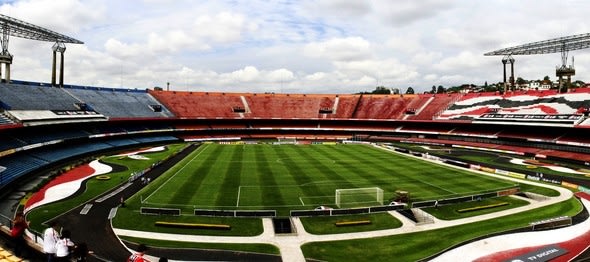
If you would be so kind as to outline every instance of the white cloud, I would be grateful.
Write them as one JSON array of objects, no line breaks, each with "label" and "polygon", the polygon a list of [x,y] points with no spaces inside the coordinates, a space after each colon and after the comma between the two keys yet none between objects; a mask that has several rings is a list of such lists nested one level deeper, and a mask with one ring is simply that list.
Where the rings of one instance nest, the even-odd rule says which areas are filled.
[{"label": "white cloud", "polygon": [[421,20],[429,19],[436,16],[440,13],[452,8],[454,4],[450,1],[438,0],[405,1],[374,0],[373,3],[374,7],[373,9],[376,15],[381,19],[393,25],[405,25],[417,22]]},{"label": "white cloud", "polygon": [[193,33],[197,36],[212,40],[213,41],[223,43],[231,42],[240,40],[243,32],[255,31],[259,26],[255,23],[247,21],[245,15],[227,12],[222,12],[214,16],[205,15],[197,18],[194,23],[194,29]]},{"label": "white cloud", "polygon": [[[333,0],[270,1],[256,0],[244,2],[227,0],[211,1],[167,1],[159,0],[137,1],[89,0],[17,0],[0,5],[1,13],[83,40],[85,45],[67,45],[66,60],[66,83],[85,85],[124,86],[141,88],[170,85],[176,90],[263,92],[349,93],[372,90],[375,85],[404,88],[411,85],[418,91],[428,91],[432,85],[449,87],[453,85],[502,81],[501,57],[484,57],[483,53],[505,47],[572,34],[585,33],[590,25],[586,18],[590,2],[567,0],[560,2],[545,0],[500,1],[440,0],[408,1],[376,0],[359,1]],[[51,64],[51,43],[33,41],[11,37],[9,50],[15,57],[12,66],[12,77],[17,79],[47,82],[50,78]],[[559,54],[516,57],[515,74],[526,79],[539,79],[546,75],[552,76],[559,61]],[[569,53],[576,56],[577,79],[589,81],[590,57],[580,50]],[[555,10],[562,10],[568,16],[556,16]]]},{"label": "white cloud", "polygon": [[81,2],[77,0],[62,0],[58,1],[50,0],[27,0],[25,1],[16,1],[12,4],[3,4],[0,8],[0,13],[31,23],[45,27],[54,31],[69,33],[76,33],[85,28],[89,27],[100,19],[104,17],[105,8],[103,6],[89,2]]},{"label": "white cloud", "polygon": [[440,71],[447,72],[458,72],[462,71],[466,69],[479,67],[483,64],[489,63],[489,60],[484,57],[483,55],[479,54],[475,54],[469,51],[464,51],[454,56],[448,56],[440,61],[439,63],[434,64],[434,68]]},{"label": "white cloud", "polygon": [[314,42],[306,45],[304,51],[305,55],[312,57],[318,57],[325,58],[336,61],[346,61],[365,60],[371,56],[370,47],[370,43],[366,40],[360,37],[349,37],[347,38],[338,38],[332,39],[322,42]]}]

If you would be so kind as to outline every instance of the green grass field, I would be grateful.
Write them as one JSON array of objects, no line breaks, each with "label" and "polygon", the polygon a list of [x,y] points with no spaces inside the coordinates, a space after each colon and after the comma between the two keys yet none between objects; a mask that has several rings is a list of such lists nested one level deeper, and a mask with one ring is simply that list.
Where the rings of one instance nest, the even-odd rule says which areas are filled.
[{"label": "green grass field", "polygon": [[[491,191],[514,186],[512,182],[496,179],[466,171],[431,163],[364,145],[235,145],[203,144],[201,147],[139,193],[143,206],[183,208],[189,212],[194,208],[205,209],[233,209],[262,210],[269,209],[283,211],[305,209],[312,209],[320,205],[335,207],[335,189],[378,187],[384,190],[384,202],[393,197],[396,190],[409,191],[413,201],[445,198]],[[359,204],[367,206],[382,204],[376,202]]]}]

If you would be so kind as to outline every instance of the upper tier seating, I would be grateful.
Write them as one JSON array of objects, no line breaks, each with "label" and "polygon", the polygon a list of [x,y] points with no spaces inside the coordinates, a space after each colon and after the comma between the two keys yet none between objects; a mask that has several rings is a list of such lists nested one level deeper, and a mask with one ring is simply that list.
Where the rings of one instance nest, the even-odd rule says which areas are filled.
[{"label": "upper tier seating", "polygon": [[[141,117],[151,118],[170,117],[173,115],[164,106],[144,90],[131,90],[111,88],[81,87],[74,87],[70,88],[65,88],[64,91],[80,100],[85,102],[88,107],[93,110],[111,118],[143,118]],[[159,106],[160,112],[154,108]]]},{"label": "upper tier seating", "polygon": [[257,95],[253,95],[245,97],[253,117],[270,118],[318,118],[321,106],[319,105],[322,101],[322,97],[318,95],[290,95],[261,94]]},{"label": "upper tier seating", "polygon": [[248,109],[244,103],[240,94],[211,93],[170,91],[149,91],[149,93],[160,101],[165,105],[178,117],[194,118],[203,117],[213,118],[218,117],[239,117],[240,110],[233,111],[236,109],[243,109],[244,112],[248,112]]},{"label": "upper tier seating", "polygon": [[450,119],[467,118],[471,119],[478,118],[485,114],[508,115],[571,115],[580,114],[582,109],[590,107],[590,97],[589,90],[578,90],[575,92],[560,94],[553,90],[540,92],[538,91],[513,92],[503,95],[492,93],[486,93],[470,94],[465,96],[459,101],[453,104],[449,109],[444,111],[438,118],[441,119]]},{"label": "upper tier seating", "polygon": [[10,84],[2,83],[0,86],[0,106],[7,110],[80,110],[76,105],[76,103],[82,102],[64,92],[63,88],[59,88],[48,86],[40,86],[17,84]]},{"label": "upper tier seating", "polygon": [[407,118],[409,120],[432,120],[438,116],[442,112],[450,106],[455,100],[459,99],[460,95],[458,94],[437,94],[433,95],[420,95],[423,96],[433,96],[434,99],[430,99],[423,105],[422,110],[416,112],[416,114]]},{"label": "upper tier seating", "polygon": [[352,118],[367,119],[400,119],[406,111],[406,107],[415,96],[411,95],[365,95],[361,98]]},{"label": "upper tier seating", "polygon": [[354,112],[360,100],[361,96],[359,95],[340,95],[336,97],[335,105],[336,104],[336,110],[332,116],[330,117],[337,118],[352,118]]}]

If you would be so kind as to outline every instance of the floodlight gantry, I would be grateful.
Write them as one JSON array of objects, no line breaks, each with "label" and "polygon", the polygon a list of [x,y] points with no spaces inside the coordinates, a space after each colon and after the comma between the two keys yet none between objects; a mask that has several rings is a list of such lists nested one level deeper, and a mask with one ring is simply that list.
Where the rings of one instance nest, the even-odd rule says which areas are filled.
[{"label": "floodlight gantry", "polygon": [[[11,17],[0,14],[0,28],[2,31],[2,36],[0,40],[1,49],[0,56],[0,80],[10,82],[10,65],[12,64],[13,56],[8,52],[9,37],[11,36],[41,41],[54,42],[53,48],[52,85],[56,87],[56,52],[61,53],[60,68],[60,79],[59,86],[63,86],[64,51],[66,50],[65,45],[66,43],[79,44],[83,44],[83,42],[74,38],[60,34],[51,30],[34,25]],[[1,65],[4,65],[5,73],[5,78],[2,78],[1,69]]]},{"label": "floodlight gantry", "polygon": [[[507,48],[505,48],[483,54],[486,56],[505,56],[502,60],[504,67],[504,78],[505,92],[506,90],[506,75],[505,60],[510,58],[514,55],[529,55],[553,53],[561,52],[561,65],[556,68],[556,76],[559,77],[559,90],[561,90],[563,86],[563,76],[567,77],[568,84],[571,83],[571,76],[575,75],[575,70],[573,64],[573,56],[572,59],[572,65],[567,66],[567,60],[569,51],[588,48],[590,47],[590,33],[586,33],[547,40],[535,42]],[[511,85],[513,88],[514,82],[513,83],[514,74],[513,69],[512,67]],[[513,60],[511,64],[513,67]]]}]

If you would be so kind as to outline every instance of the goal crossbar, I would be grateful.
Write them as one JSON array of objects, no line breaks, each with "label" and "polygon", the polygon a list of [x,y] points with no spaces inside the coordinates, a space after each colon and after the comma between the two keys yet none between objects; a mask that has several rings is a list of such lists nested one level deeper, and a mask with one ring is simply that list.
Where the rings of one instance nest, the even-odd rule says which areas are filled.
[{"label": "goal crossbar", "polygon": [[356,205],[375,204],[383,205],[383,190],[378,187],[368,187],[366,188],[358,188],[336,189],[335,192],[335,203],[338,208],[342,208],[343,205]]}]

